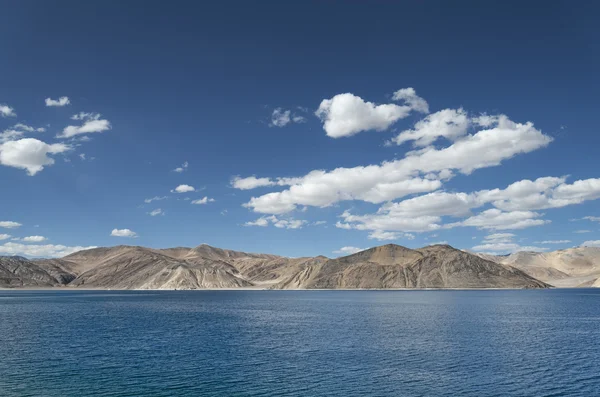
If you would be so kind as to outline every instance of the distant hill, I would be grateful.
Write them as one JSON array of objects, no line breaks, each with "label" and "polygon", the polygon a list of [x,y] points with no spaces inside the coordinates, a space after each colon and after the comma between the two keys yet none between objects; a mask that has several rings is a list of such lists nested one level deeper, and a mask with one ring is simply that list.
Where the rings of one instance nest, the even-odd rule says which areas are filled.
[{"label": "distant hill", "polygon": [[117,246],[80,251],[60,259],[29,260],[18,257],[0,257],[0,287],[53,287],[58,286],[78,288],[119,289],[195,289],[240,288],[296,289],[475,288],[546,288],[550,285],[512,266],[443,245],[434,245],[415,250],[392,244],[376,247],[351,255],[334,259],[323,257],[290,258],[274,255],[242,252],[216,248],[204,244],[194,248],[181,247],[165,249],[155,249],[136,246]]},{"label": "distant hill", "polygon": [[549,283],[558,287],[569,287],[600,286],[594,284],[600,277],[600,248],[594,247],[578,247],[544,253],[534,252],[519,252],[506,256],[498,256],[478,254],[479,256],[498,263],[510,265],[518,268],[538,279]]}]

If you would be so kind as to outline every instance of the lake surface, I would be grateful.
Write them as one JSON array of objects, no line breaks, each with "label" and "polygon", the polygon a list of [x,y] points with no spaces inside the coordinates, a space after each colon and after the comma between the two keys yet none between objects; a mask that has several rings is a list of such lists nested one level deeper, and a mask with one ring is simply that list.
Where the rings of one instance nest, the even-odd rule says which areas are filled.
[{"label": "lake surface", "polygon": [[600,396],[600,289],[571,290],[475,291],[192,291],[188,292],[0,291],[0,396],[7,396],[441,396]]}]

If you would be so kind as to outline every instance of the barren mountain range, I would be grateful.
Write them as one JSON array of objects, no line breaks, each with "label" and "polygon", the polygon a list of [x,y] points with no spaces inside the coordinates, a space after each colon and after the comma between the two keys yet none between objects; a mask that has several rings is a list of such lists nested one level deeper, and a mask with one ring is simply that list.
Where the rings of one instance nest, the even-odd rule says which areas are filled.
[{"label": "barren mountain range", "polygon": [[531,276],[557,287],[600,287],[600,248],[594,247],[577,247],[547,253],[531,252],[519,252],[505,256],[498,256],[478,254],[481,258],[516,267],[522,270]]},{"label": "barren mountain range", "polygon": [[232,288],[283,289],[383,289],[406,288],[535,288],[583,286],[600,286],[600,248],[576,248],[543,254],[522,252],[507,256],[474,254],[445,245],[436,245],[413,249],[391,244],[375,247],[348,256],[332,259],[324,257],[289,258],[275,255],[248,253],[216,248],[204,244],[194,248],[181,247],[165,249],[155,249],[136,246],[121,246],[83,250],[59,259],[28,259],[20,257],[0,257],[0,287],[7,288],[34,287],[46,288],[55,287],[111,289],[209,289]]}]

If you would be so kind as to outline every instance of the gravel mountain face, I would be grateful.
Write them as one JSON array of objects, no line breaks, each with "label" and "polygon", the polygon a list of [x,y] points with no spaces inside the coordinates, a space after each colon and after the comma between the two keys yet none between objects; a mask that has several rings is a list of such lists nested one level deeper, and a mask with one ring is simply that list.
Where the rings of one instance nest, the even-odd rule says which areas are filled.
[{"label": "gravel mountain face", "polygon": [[513,267],[496,263],[445,245],[436,245],[414,250],[396,245],[390,244],[373,248],[348,256],[330,260],[306,270],[280,287],[285,288],[334,289],[341,288],[347,289],[364,288],[380,289],[397,288],[546,288],[550,286]]},{"label": "gravel mountain face", "polygon": [[57,287],[116,289],[219,289],[250,288],[273,289],[381,289],[404,288],[546,288],[550,286],[514,266],[442,245],[413,249],[391,244],[376,247],[348,256],[332,259],[322,256],[298,258],[291,258],[267,254],[248,253],[217,248],[204,244],[194,248],[180,247],[164,249],[156,249],[134,246],[120,246],[80,251],[60,259],[46,259],[30,260],[18,257],[0,257],[0,287]]},{"label": "gravel mountain face", "polygon": [[69,280],[60,279],[44,268],[39,266],[35,263],[25,258],[17,256],[0,256],[0,288],[38,287],[52,287],[67,283]]},{"label": "gravel mountain face", "polygon": [[600,286],[594,284],[600,277],[600,248],[596,247],[578,247],[544,253],[534,252],[519,252],[505,256],[501,256],[485,255],[486,259],[518,268],[533,277],[558,287],[581,287]]}]

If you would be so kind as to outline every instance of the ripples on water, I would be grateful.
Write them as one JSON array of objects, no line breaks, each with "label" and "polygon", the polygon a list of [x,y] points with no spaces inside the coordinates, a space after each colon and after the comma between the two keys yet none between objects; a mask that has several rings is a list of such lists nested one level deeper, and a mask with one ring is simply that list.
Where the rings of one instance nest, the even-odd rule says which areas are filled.
[{"label": "ripples on water", "polygon": [[351,396],[600,396],[600,290],[580,290],[510,291],[207,291],[173,292],[0,291],[0,396]]}]

